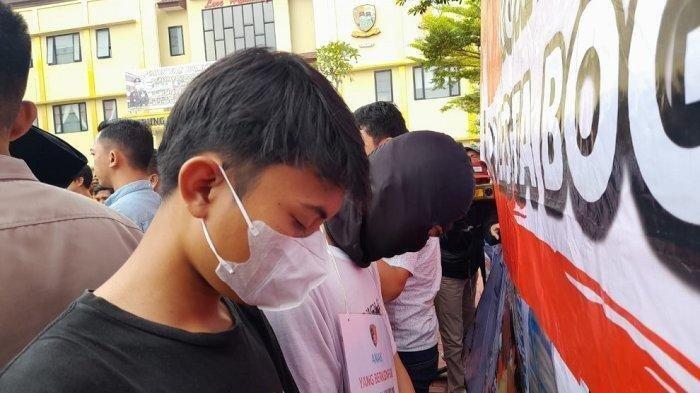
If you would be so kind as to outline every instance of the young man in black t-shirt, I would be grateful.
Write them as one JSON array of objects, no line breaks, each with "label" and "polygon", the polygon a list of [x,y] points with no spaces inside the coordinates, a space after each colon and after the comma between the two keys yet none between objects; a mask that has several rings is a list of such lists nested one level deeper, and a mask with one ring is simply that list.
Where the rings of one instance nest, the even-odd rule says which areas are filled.
[{"label": "young man in black t-shirt", "polygon": [[318,267],[327,253],[319,227],[324,220],[336,214],[346,193],[362,205],[368,194],[368,162],[350,111],[326,79],[297,56],[254,48],[217,61],[190,83],[172,110],[158,154],[163,203],[138,248],[118,272],[96,290],[84,293],[0,374],[0,391],[42,392],[47,391],[93,392],[107,391],[228,392],[273,392],[297,390],[268,324],[257,308],[236,305],[243,302],[273,310],[293,307],[324,278]]}]

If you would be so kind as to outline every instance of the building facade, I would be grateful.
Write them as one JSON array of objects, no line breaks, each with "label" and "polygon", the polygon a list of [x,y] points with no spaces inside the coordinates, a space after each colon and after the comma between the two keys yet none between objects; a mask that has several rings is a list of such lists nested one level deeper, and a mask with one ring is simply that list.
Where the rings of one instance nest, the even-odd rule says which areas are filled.
[{"label": "building facade", "polygon": [[410,59],[420,55],[410,45],[420,34],[418,16],[409,15],[406,7],[397,6],[394,0],[276,0],[270,1],[246,0],[9,0],[10,5],[26,19],[32,39],[32,65],[25,99],[36,102],[39,110],[37,125],[60,136],[87,155],[97,133],[97,125],[105,119],[130,118],[141,120],[151,125],[158,143],[170,109],[182,87],[210,62],[242,48],[260,46],[294,52],[314,62],[317,47],[336,40],[346,41],[361,52],[350,77],[339,89],[351,110],[378,100],[394,101],[403,113],[411,130],[430,129],[444,132],[461,141],[469,139],[467,114],[457,110],[439,111],[449,99],[464,92],[465,82],[456,81],[441,89],[433,87],[431,72]]}]

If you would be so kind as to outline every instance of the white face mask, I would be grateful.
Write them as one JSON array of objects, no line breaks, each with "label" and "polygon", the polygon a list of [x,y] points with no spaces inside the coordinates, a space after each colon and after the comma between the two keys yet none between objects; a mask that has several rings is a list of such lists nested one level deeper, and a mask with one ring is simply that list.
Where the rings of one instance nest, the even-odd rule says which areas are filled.
[{"label": "white face mask", "polygon": [[250,253],[249,259],[242,263],[224,260],[217,252],[208,232],[205,222],[201,220],[205,237],[210,248],[219,262],[216,271],[217,276],[223,281],[246,303],[266,310],[277,311],[293,308],[301,304],[306,298],[310,291],[322,283],[327,274],[328,253],[324,236],[319,230],[305,238],[296,238],[280,234],[263,222],[258,220],[252,222],[223,169],[219,167],[248,226],[247,234]]}]

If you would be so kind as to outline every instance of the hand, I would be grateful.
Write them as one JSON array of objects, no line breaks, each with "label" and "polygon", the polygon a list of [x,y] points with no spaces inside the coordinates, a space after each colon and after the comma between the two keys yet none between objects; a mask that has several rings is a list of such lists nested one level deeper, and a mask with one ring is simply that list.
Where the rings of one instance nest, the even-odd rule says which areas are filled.
[{"label": "hand", "polygon": [[490,227],[490,233],[495,239],[500,241],[500,225],[498,222]]}]

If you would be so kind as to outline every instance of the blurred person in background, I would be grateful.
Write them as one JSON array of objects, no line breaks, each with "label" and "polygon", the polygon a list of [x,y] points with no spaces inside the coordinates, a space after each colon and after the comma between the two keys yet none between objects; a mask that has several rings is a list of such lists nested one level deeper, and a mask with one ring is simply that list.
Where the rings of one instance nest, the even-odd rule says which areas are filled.
[{"label": "blurred person in background", "polygon": [[96,201],[103,204],[114,192],[114,189],[97,184],[93,188],[92,194],[92,198]]},{"label": "blurred person in background", "polygon": [[149,180],[148,168],[153,155],[153,137],[147,125],[134,120],[120,119],[113,122],[100,131],[91,152],[94,158],[94,171],[100,185],[113,188],[115,192],[103,203],[133,221],[140,228],[145,232],[153,219],[161,201],[160,197],[153,189]]},{"label": "blurred person in background", "polygon": [[91,198],[91,189],[93,177],[92,175],[92,171],[88,165],[85,165],[80,171],[73,179],[67,188],[68,190],[90,198]]},{"label": "blurred person in background", "polygon": [[400,111],[393,103],[389,102],[379,101],[358,108],[354,113],[355,119],[365,145],[365,151],[368,156],[388,139],[404,134],[408,132],[404,119]]},{"label": "blurred person in background", "polygon": [[157,149],[153,149],[153,155],[149,163],[147,170],[149,182],[153,190],[158,194],[160,187],[160,178],[157,165]]}]

